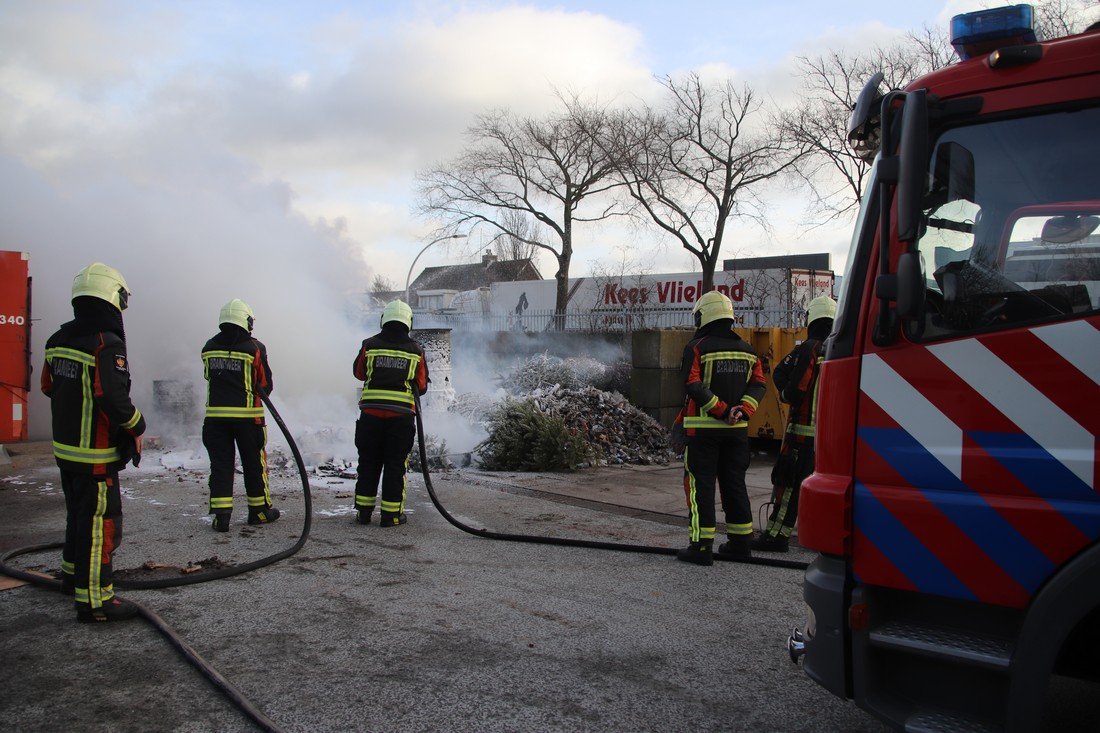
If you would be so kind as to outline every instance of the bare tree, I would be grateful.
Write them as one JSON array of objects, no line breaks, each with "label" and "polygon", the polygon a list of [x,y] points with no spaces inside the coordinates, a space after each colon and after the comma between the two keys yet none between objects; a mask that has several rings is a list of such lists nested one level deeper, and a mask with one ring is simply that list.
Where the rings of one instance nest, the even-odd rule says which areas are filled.
[{"label": "bare tree", "polygon": [[427,214],[442,217],[450,230],[470,229],[483,225],[553,255],[557,263],[556,279],[555,328],[562,329],[569,296],[568,279],[574,248],[574,227],[576,223],[603,220],[618,213],[614,197],[604,196],[619,183],[613,175],[615,168],[606,151],[596,144],[586,129],[602,129],[602,111],[573,101],[567,113],[538,118],[521,118],[502,110],[482,115],[468,131],[471,144],[451,163],[420,174],[422,209]]},{"label": "bare tree", "polygon": [[[1047,40],[1071,35],[1082,32],[1089,20],[1089,11],[1096,7],[1096,0],[1048,0],[1035,4],[1035,29],[1037,37],[1042,40]],[[1094,22],[1100,18],[1092,17]]]},{"label": "bare tree", "polygon": [[590,320],[592,329],[611,328],[637,329],[646,327],[646,313],[656,306],[658,297],[652,277],[649,259],[631,246],[621,245],[616,247],[614,256],[591,262],[588,279],[592,286],[593,299],[590,304]]},{"label": "bare tree", "polygon": [[502,214],[502,220],[504,224],[503,231],[493,238],[493,251],[500,260],[515,260],[534,259],[539,251],[539,246],[531,242],[535,236],[535,228],[529,216],[520,211],[507,211]]},{"label": "bare tree", "polygon": [[784,114],[783,124],[788,134],[808,147],[809,153],[798,162],[797,171],[811,193],[809,217],[817,225],[848,215],[858,206],[871,163],[863,159],[848,145],[847,136],[849,119],[856,100],[865,83],[877,72],[883,72],[885,90],[902,88],[915,78],[947,65],[955,56],[946,36],[927,26],[920,31],[910,33],[903,42],[889,47],[878,47],[861,54],[847,54],[836,52],[815,57],[801,57],[797,60],[798,72],[803,80],[800,105]]},{"label": "bare tree", "polygon": [[397,290],[397,286],[389,278],[379,273],[373,276],[368,287],[368,293],[374,298],[380,302],[385,302],[386,294],[391,293]]},{"label": "bare tree", "polygon": [[[797,169],[811,194],[810,219],[819,225],[851,214],[858,206],[871,164],[855,154],[847,144],[847,125],[855,100],[866,81],[880,70],[884,75],[883,90],[903,88],[919,77],[953,63],[957,58],[945,28],[926,26],[892,45],[875,47],[859,54],[830,53],[814,57],[799,57],[797,73],[802,77],[801,104],[784,114],[783,123],[789,134],[809,147],[810,154],[802,158]],[[1088,10],[1095,0],[1050,0],[1036,5],[1035,26],[1038,38],[1055,38],[1084,30]]]},{"label": "bare tree", "polygon": [[681,79],[666,77],[661,80],[667,92],[667,108],[659,112],[649,109],[623,113],[609,130],[606,146],[615,151],[614,156],[619,163],[619,173],[637,208],[662,230],[674,236],[701,264],[704,291],[712,288],[727,223],[733,216],[753,219],[764,225],[762,200],[756,195],[759,185],[778,176],[793,165],[804,152],[805,144],[791,138],[782,127],[766,124],[759,98],[749,86],[738,88],[729,80],[710,86],[694,72]]}]

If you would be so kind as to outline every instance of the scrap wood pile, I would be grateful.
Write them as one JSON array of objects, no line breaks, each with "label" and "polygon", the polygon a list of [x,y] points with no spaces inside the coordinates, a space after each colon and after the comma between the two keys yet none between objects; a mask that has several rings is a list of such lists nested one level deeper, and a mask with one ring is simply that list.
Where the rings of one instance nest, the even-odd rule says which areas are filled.
[{"label": "scrap wood pile", "polygon": [[594,450],[596,464],[665,464],[674,458],[670,448],[668,431],[648,415],[632,405],[618,393],[603,392],[593,387],[569,389],[557,386],[531,394],[531,398],[543,413],[562,420],[566,427],[582,436]]},{"label": "scrap wood pile", "polygon": [[489,410],[484,421],[489,437],[482,446],[480,456],[481,467],[491,470],[551,471],[566,470],[595,465],[638,464],[665,464],[674,459],[668,440],[668,432],[653,419],[633,406],[618,393],[602,391],[592,386],[567,387],[559,383],[535,389],[525,396],[507,398]]}]

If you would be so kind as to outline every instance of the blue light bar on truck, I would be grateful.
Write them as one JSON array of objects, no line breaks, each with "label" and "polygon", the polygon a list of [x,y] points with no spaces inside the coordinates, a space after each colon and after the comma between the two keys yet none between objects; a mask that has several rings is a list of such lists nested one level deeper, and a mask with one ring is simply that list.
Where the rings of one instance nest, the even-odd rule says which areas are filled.
[{"label": "blue light bar on truck", "polygon": [[979,54],[991,51],[1003,45],[1033,43],[1036,39],[1033,28],[1033,7],[1026,4],[1020,4],[956,15],[951,19],[950,30],[951,43],[961,60],[966,60]]}]

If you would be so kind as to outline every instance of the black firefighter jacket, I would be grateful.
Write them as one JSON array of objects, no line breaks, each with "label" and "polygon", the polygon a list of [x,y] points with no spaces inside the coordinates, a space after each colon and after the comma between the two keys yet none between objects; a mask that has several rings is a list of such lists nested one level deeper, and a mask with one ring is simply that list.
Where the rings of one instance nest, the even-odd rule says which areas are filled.
[{"label": "black firefighter jacket", "polygon": [[208,383],[205,416],[207,420],[245,419],[264,425],[264,409],[258,389],[269,396],[273,390],[273,380],[265,345],[238,326],[225,326],[223,330],[208,341],[202,350],[205,377]]},{"label": "black firefighter jacket", "polygon": [[415,399],[413,388],[419,396],[426,392],[429,381],[426,359],[422,347],[402,329],[388,329],[384,326],[381,332],[363,341],[353,363],[353,375],[364,382],[359,405],[364,413],[384,417],[415,414]]},{"label": "black firefighter jacket", "polygon": [[45,363],[41,379],[41,391],[51,399],[54,456],[60,468],[79,473],[105,476],[119,471],[134,454],[134,438],[143,434],[146,427],[144,417],[131,401],[129,394],[131,382],[125,344],[121,337],[112,331],[83,332],[68,323],[46,340]]},{"label": "black firefighter jacket", "polygon": [[[681,376],[685,385],[685,406],[678,419],[689,436],[695,435],[697,430],[747,428],[749,418],[755,411],[764,394],[766,385],[761,362],[752,347],[729,328],[729,321],[717,321],[698,330],[694,339],[687,344],[682,357]],[[745,418],[731,425],[726,420],[732,409],[739,406]]]}]

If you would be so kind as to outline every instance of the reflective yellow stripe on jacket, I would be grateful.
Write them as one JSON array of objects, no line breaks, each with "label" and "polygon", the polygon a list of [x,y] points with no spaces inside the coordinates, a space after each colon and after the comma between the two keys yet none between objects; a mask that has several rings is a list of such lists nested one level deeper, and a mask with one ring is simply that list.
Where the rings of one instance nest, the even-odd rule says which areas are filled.
[{"label": "reflective yellow stripe on jacket", "polygon": [[[748,421],[740,421],[731,425],[724,420],[712,417],[707,414],[720,400],[715,395],[707,404],[700,407],[701,415],[684,417],[683,424],[685,429],[725,429],[748,428]],[[722,351],[702,354],[699,358],[703,368],[702,381],[709,388],[712,382],[714,363],[720,361],[744,361],[748,363],[750,372],[757,359],[756,355],[738,351]],[[748,396],[741,398],[751,403],[757,402]]]},{"label": "reflective yellow stripe on jacket", "polygon": [[64,347],[54,347],[46,350],[46,360],[52,369],[54,360],[60,358],[79,363],[84,366],[81,372],[82,398],[81,403],[80,444],[75,446],[54,442],[54,451],[55,457],[82,463],[97,463],[120,459],[116,448],[104,449],[113,452],[113,457],[109,456],[102,459],[89,458],[85,451],[96,453],[95,449],[91,449],[95,405],[94,399],[91,370],[96,364],[95,357],[85,352]]},{"label": "reflective yellow stripe on jacket", "polygon": [[205,416],[216,418],[255,418],[264,416],[264,410],[262,406],[255,406],[255,395],[252,382],[254,355],[246,352],[218,351],[207,351],[202,354],[206,378],[209,379],[209,367],[208,360],[212,358],[230,359],[242,362],[242,374],[245,397],[244,406],[209,405],[210,396],[209,387]]},{"label": "reflective yellow stripe on jacket", "polygon": [[121,455],[116,447],[98,449],[67,445],[54,440],[53,449],[55,457],[72,462],[90,464],[115,462],[121,460]]},{"label": "reflective yellow stripe on jacket", "polygon": [[[405,351],[380,349],[371,349],[367,354],[364,386],[361,395],[361,401],[366,402],[387,401],[396,402],[413,407],[415,403],[411,384],[415,379],[416,371],[422,358],[417,354]],[[405,379],[405,388],[399,391],[395,390],[379,389],[370,387],[373,375],[375,359],[380,356],[387,356],[395,358],[408,360],[409,364]]]},{"label": "reflective yellow stripe on jacket", "polygon": [[708,416],[684,416],[683,423],[685,429],[697,428],[710,429],[724,429],[747,428],[748,422],[743,420],[731,425],[724,420]]}]

